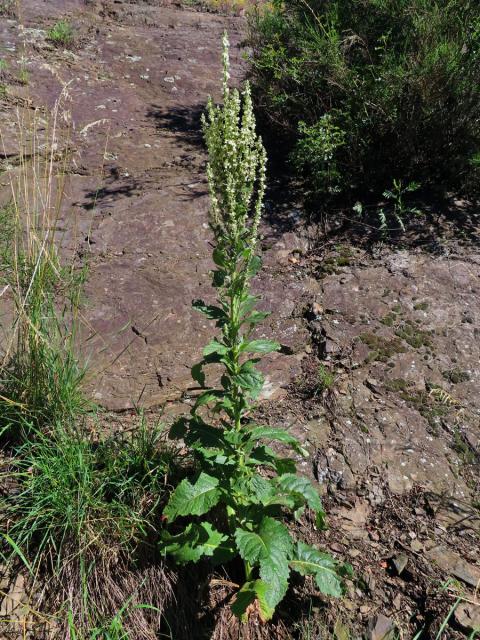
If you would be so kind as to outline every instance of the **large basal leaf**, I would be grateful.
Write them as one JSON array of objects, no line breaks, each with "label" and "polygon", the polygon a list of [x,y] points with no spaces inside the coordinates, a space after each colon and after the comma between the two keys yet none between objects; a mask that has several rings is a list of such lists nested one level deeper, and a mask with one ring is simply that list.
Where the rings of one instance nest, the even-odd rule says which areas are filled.
[{"label": "large basal leaf", "polygon": [[219,500],[221,492],[218,487],[219,483],[218,479],[202,472],[193,484],[187,479],[182,480],[170,497],[163,514],[171,521],[175,520],[178,516],[195,515],[202,515],[210,510]]},{"label": "large basal leaf", "polygon": [[202,557],[209,557],[215,565],[229,561],[235,555],[235,549],[233,543],[229,540],[228,536],[221,533],[217,530],[208,522],[198,524],[194,523],[188,525],[186,529],[181,533],[175,536],[171,536],[167,533],[163,533],[163,541],[162,550],[173,557],[177,563],[182,564],[190,562],[196,562]]},{"label": "large basal leaf", "polygon": [[273,559],[280,554],[290,558],[292,551],[292,541],[287,528],[283,523],[270,517],[264,517],[256,531],[249,531],[238,528],[235,532],[235,540],[241,557],[252,564],[256,564],[266,559]]},{"label": "large basal leaf", "polygon": [[278,553],[274,553],[272,557],[262,560],[260,566],[260,577],[267,587],[264,596],[269,608],[274,611],[276,607],[284,597],[288,589],[288,580],[290,571],[287,558],[284,554]]},{"label": "large basal leaf", "polygon": [[338,572],[337,564],[331,556],[316,549],[302,542],[298,542],[296,546],[295,555],[293,559],[289,561],[290,567],[302,575],[313,575],[320,591],[326,595],[338,597],[343,593],[341,578]]},{"label": "large basal leaf", "polygon": [[253,609],[259,613],[261,619],[265,622],[269,620],[273,617],[274,611],[270,606],[266,595],[268,587],[263,580],[257,580],[248,582],[244,584],[237,594],[235,601],[231,606],[232,612],[244,621],[247,620],[250,606],[255,603],[256,607]]},{"label": "large basal leaf", "polygon": [[277,342],[271,340],[263,339],[258,339],[243,343],[240,348],[240,352],[251,353],[256,353],[265,354],[277,351],[280,349],[281,345]]}]

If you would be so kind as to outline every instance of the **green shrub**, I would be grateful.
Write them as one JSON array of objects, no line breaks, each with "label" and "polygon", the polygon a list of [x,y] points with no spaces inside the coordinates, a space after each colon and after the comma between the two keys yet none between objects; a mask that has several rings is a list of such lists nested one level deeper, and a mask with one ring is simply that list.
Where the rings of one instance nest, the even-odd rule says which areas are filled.
[{"label": "green shrub", "polygon": [[[209,155],[207,172],[211,201],[210,221],[214,239],[212,284],[217,289],[217,305],[196,301],[193,305],[211,320],[215,320],[220,334],[205,347],[202,361],[192,368],[192,375],[202,388],[189,417],[181,418],[170,432],[190,447],[196,464],[196,474],[190,479],[183,479],[171,495],[163,514],[172,528],[163,537],[163,550],[180,563],[195,562],[204,557],[219,565],[240,557],[243,563],[245,581],[238,592],[232,610],[244,619],[255,609],[263,620],[269,620],[287,591],[291,571],[314,576],[319,590],[328,595],[339,596],[342,592],[341,574],[348,568],[339,566],[332,557],[300,541],[295,541],[283,520],[289,511],[299,518],[307,508],[311,509],[320,528],[324,523],[324,514],[319,495],[308,479],[297,475],[295,461],[277,454],[268,444],[275,441],[298,455],[305,454],[297,440],[285,430],[257,424],[251,415],[265,379],[256,366],[262,355],[279,350],[279,343],[251,335],[268,314],[255,309],[259,297],[250,292],[251,281],[262,266],[257,252],[258,231],[265,185],[266,152],[256,133],[249,86],[240,94],[229,89],[228,40],[224,37],[223,106],[214,106],[210,100],[203,124]],[[206,388],[204,366],[213,365],[222,372],[219,387]]]},{"label": "green shrub", "polygon": [[290,150],[294,165],[315,194],[359,193],[378,199],[396,178],[406,184],[418,181],[423,187],[436,186],[444,190],[467,190],[479,194],[480,120],[480,5],[474,0],[290,0],[275,3],[272,9],[258,13],[251,23],[252,71],[255,93],[261,114],[267,121],[276,140],[282,139]]}]

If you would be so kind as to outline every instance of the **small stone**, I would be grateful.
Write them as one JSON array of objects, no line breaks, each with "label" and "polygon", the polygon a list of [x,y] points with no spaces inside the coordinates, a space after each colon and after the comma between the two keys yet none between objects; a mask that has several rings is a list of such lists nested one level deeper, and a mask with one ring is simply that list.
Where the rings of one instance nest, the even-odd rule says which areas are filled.
[{"label": "small stone", "polygon": [[354,549],[349,549],[348,553],[350,556],[350,557],[354,558],[358,557],[361,553],[360,550],[353,548]]},{"label": "small stone", "polygon": [[463,603],[459,604],[455,611],[455,619],[460,626],[468,633],[480,631],[480,605],[471,603]]},{"label": "small stone", "polygon": [[417,538],[410,543],[410,547],[414,553],[420,553],[424,548],[424,546],[422,542],[420,542]]},{"label": "small stone", "polygon": [[405,553],[401,553],[397,555],[396,555],[392,560],[394,566],[396,570],[398,575],[402,575],[401,574],[407,565],[408,561],[408,557]]},{"label": "small stone", "polygon": [[393,621],[381,613],[371,620],[368,627],[367,636],[367,640],[392,640],[395,636],[395,627]]}]

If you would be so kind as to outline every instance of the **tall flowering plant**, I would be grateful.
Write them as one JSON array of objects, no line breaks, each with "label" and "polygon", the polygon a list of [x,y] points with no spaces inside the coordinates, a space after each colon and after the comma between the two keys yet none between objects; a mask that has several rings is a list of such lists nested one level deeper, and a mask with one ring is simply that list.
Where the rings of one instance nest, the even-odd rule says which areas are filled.
[{"label": "tall flowering plant", "polygon": [[[192,367],[192,377],[202,387],[189,416],[180,418],[172,427],[171,436],[182,440],[190,449],[195,462],[194,476],[181,481],[172,493],[164,511],[164,517],[168,524],[162,540],[163,551],[179,563],[195,562],[204,557],[221,564],[240,558],[243,562],[245,582],[240,586],[232,605],[233,612],[244,619],[254,610],[265,621],[272,617],[276,607],[286,594],[291,570],[314,576],[319,589],[326,594],[338,596],[342,593],[342,576],[349,568],[339,566],[332,557],[294,538],[284,522],[288,514],[299,519],[307,508],[314,513],[317,526],[324,527],[324,513],[319,495],[308,479],[297,474],[294,458],[279,455],[270,443],[280,443],[299,456],[307,455],[297,440],[284,429],[257,424],[252,414],[265,380],[257,367],[262,355],[278,350],[280,345],[275,341],[254,337],[254,329],[270,314],[256,309],[259,297],[251,293],[250,283],[261,267],[261,260],[257,253],[258,231],[265,189],[266,151],[256,131],[249,83],[241,93],[229,87],[229,45],[226,33],[223,40],[223,105],[217,107],[210,98],[202,124],[209,155],[207,171],[211,204],[210,225],[214,238],[212,284],[217,292],[217,304],[209,305],[200,300],[193,302],[195,308],[217,324],[218,334],[204,349],[202,360]],[[222,373],[218,387],[207,387],[204,368],[214,364]]]}]

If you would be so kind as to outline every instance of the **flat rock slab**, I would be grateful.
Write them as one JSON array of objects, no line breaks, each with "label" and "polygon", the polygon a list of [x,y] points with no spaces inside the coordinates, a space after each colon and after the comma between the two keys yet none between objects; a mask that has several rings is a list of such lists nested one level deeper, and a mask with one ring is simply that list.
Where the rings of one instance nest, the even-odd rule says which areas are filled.
[{"label": "flat rock slab", "polygon": [[[88,257],[89,267],[82,349],[89,363],[88,389],[97,403],[111,410],[129,409],[139,404],[148,408],[179,400],[192,385],[190,368],[200,356],[202,347],[212,338],[215,328],[191,308],[193,299],[210,297],[211,237],[207,222],[208,202],[204,155],[199,118],[209,93],[218,98],[221,78],[220,55],[222,33],[227,28],[231,42],[232,82],[237,83],[243,75],[240,42],[244,29],[244,19],[179,9],[160,2],[65,2],[41,3],[31,0],[22,2],[21,21],[10,20],[0,25],[0,34],[8,45],[7,63],[15,70],[18,56],[25,55],[30,79],[27,87],[9,86],[1,123],[9,153],[14,158],[18,145],[11,115],[20,100],[28,100],[30,106],[52,106],[64,83],[68,83],[68,106],[73,122],[72,143],[76,150],[67,183],[59,237],[66,257],[77,251]],[[265,362],[265,397],[280,397],[287,382],[299,369],[299,353],[307,342],[307,333],[293,312],[308,287],[294,278],[277,276],[275,249],[265,253],[267,267],[257,285],[273,315],[261,330],[285,344],[290,356],[271,355]],[[76,46],[69,51],[50,45],[45,34],[60,16],[76,26]],[[274,228],[265,228],[272,248],[283,241]]]},{"label": "flat rock slab", "polygon": [[461,557],[450,549],[441,545],[431,548],[426,553],[427,557],[448,574],[458,579],[477,590],[480,586],[480,567],[467,562]]}]

